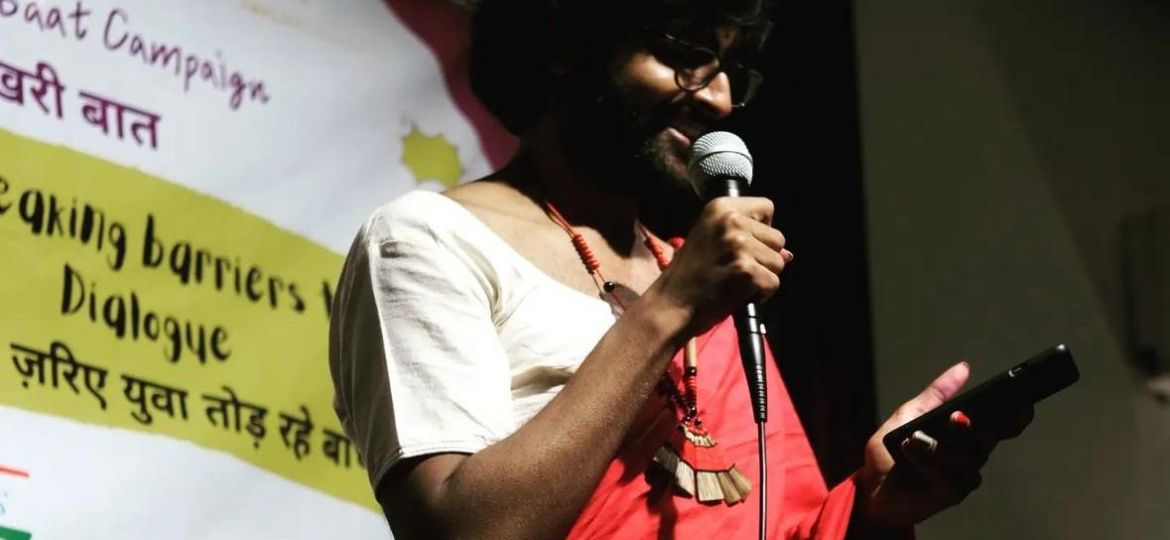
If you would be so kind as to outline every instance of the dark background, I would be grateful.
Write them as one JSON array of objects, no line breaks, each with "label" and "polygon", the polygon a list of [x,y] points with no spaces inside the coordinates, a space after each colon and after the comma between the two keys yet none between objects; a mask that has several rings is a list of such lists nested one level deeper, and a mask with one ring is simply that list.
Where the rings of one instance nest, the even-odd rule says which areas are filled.
[{"label": "dark background", "polygon": [[[818,2],[774,1],[774,26],[758,69],[766,76],[762,93],[746,108],[732,115],[719,129],[731,130],[745,139],[754,157],[754,194],[769,197],[777,204],[775,224],[784,232],[797,259],[785,269],[781,291],[763,307],[770,340],[786,384],[828,482],[836,482],[860,466],[865,442],[876,426],[873,336],[871,332],[857,82],[852,4],[847,0],[825,0]],[[644,209],[655,229],[684,235],[690,228],[697,207],[676,201]],[[444,2],[391,2],[397,14],[416,25],[427,23],[429,10],[456,9]],[[495,124],[474,106],[467,112],[474,123]],[[439,56],[458,54],[459,46],[436,50]],[[466,75],[457,69],[446,76],[457,81]],[[488,152],[504,156],[510,148],[492,148]],[[463,67],[462,61],[450,59],[444,65]],[[445,39],[430,44],[434,47],[450,41]]]},{"label": "dark background", "polygon": [[753,191],[776,202],[775,225],[784,232],[796,257],[783,273],[781,290],[765,307],[770,339],[787,386],[828,482],[835,483],[861,465],[864,444],[876,426],[872,343],[855,52],[851,3],[843,0],[826,0],[818,2],[784,2],[776,7],[775,24],[760,67],[766,79],[761,96],[732,117],[727,128],[743,136],[754,156],[755,168]]}]

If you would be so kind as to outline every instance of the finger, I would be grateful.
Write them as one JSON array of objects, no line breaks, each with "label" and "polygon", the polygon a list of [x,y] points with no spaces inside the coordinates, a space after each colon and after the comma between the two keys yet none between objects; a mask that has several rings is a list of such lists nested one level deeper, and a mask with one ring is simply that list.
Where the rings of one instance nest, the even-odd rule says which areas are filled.
[{"label": "finger", "polygon": [[762,197],[739,197],[735,199],[743,206],[743,213],[753,218],[753,220],[760,223],[769,225],[772,223],[774,215],[774,203],[769,199]]},{"label": "finger", "polygon": [[746,250],[763,268],[769,275],[762,273],[754,276],[754,283],[757,289],[761,301],[766,301],[778,290],[780,283],[780,276],[794,256],[791,252],[782,248],[785,239],[779,231],[755,222],[752,241],[747,242]]},{"label": "finger", "polygon": [[949,420],[953,429],[957,429],[963,431],[971,429],[972,423],[969,417],[961,410],[956,410],[950,416]]},{"label": "finger", "polygon": [[946,444],[920,431],[917,431],[903,442],[903,451],[916,473],[924,480],[935,497],[946,505],[952,505],[962,501],[969,493],[981,485],[982,479],[979,470],[981,466],[964,459],[957,459],[952,451],[946,450]]},{"label": "finger", "polygon": [[930,456],[937,450],[939,444],[937,440],[920,430],[914,432],[906,439],[902,443],[903,450],[911,461],[920,461],[929,460]]},{"label": "finger", "polygon": [[914,432],[901,443],[903,453],[918,479],[926,484],[929,489],[937,495],[946,490],[946,476],[933,456],[939,445],[938,441],[932,437],[919,430]]},{"label": "finger", "polygon": [[757,240],[773,251],[780,252],[786,247],[786,237],[782,232],[771,226],[763,223],[755,222],[751,222],[747,224],[748,232]]},{"label": "finger", "polygon": [[757,260],[749,255],[742,255],[737,263],[737,271],[741,272],[748,276],[751,282],[752,291],[761,301],[765,301],[769,298],[778,290],[780,283],[779,273],[783,270],[783,264],[779,254],[772,252],[766,252],[758,255],[770,260],[763,262]]},{"label": "finger", "polygon": [[767,302],[779,289],[781,281],[780,276],[786,266],[786,262],[780,254],[775,252],[767,251],[758,255],[762,258],[759,265],[759,271],[753,275],[753,281],[761,302]]},{"label": "finger", "polygon": [[959,362],[944,372],[933,381],[918,395],[903,405],[899,410],[899,415],[907,415],[913,418],[936,408],[957,394],[970,377],[970,366],[965,362]]},{"label": "finger", "polygon": [[788,261],[781,250],[773,250],[771,247],[754,239],[746,243],[748,244],[743,248],[747,253],[769,272],[778,275],[782,273]]},{"label": "finger", "polygon": [[742,217],[731,216],[730,223],[723,235],[723,241],[728,251],[727,258],[745,275],[750,274],[753,266],[742,260],[745,255],[774,274],[781,273],[788,259],[782,252],[785,239],[780,232],[766,225],[749,221]]},{"label": "finger", "polygon": [[996,436],[976,430],[961,428],[950,428],[945,435],[938,438],[939,444],[936,450],[932,454],[934,458],[947,467],[960,468],[981,469],[986,463],[998,440]]},{"label": "finger", "polygon": [[729,214],[739,214],[749,217],[753,221],[765,224],[771,224],[774,212],[774,205],[771,200],[761,197],[717,197],[708,203],[704,210],[709,216],[717,219],[721,217],[725,219]]},{"label": "finger", "polygon": [[962,410],[956,410],[950,415],[945,447],[955,454],[957,459],[968,460],[980,467],[984,465],[999,439],[999,437],[975,428],[972,420]]}]

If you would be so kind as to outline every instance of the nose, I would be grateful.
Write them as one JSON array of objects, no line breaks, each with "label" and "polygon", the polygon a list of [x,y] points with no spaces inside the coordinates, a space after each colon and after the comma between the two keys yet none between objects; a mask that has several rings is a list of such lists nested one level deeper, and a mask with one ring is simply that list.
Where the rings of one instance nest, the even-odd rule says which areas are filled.
[{"label": "nose", "polygon": [[721,119],[731,114],[733,110],[731,86],[729,78],[726,73],[720,72],[708,85],[692,93],[691,98],[703,112],[715,119]]}]

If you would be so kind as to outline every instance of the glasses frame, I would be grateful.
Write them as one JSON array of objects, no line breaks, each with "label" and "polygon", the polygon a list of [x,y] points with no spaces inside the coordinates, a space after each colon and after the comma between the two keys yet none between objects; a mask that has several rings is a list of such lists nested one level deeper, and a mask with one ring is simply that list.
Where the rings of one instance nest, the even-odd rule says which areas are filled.
[{"label": "glasses frame", "polygon": [[[688,49],[693,52],[699,52],[711,58],[708,62],[694,67],[687,67],[671,66],[675,73],[675,83],[682,90],[689,93],[693,93],[709,86],[720,73],[728,73],[729,83],[733,85],[732,76],[727,69],[727,64],[724,57],[717,52],[709,48],[674,36],[668,33],[662,33],[660,38],[676,46]],[[741,70],[745,77],[743,95],[741,99],[732,103],[733,108],[738,109],[745,107],[755,98],[764,79],[762,72],[737,62],[730,65],[732,69]],[[734,87],[731,94],[735,95]],[[706,73],[701,72],[708,69]]]}]

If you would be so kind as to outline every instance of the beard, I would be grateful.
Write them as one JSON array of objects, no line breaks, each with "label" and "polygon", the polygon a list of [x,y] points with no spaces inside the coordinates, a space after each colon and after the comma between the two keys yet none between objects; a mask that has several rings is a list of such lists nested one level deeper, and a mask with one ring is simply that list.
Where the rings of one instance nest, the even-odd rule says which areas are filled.
[{"label": "beard", "polygon": [[687,152],[680,151],[667,130],[671,119],[680,115],[682,104],[665,101],[647,110],[636,108],[612,81],[591,90],[574,92],[569,101],[565,135],[575,166],[595,179],[604,188],[642,200],[681,190],[692,190],[686,171]]},{"label": "beard", "polygon": [[677,101],[666,100],[647,110],[636,108],[614,83],[608,82],[598,89],[574,92],[569,101],[565,135],[574,165],[599,183],[599,187],[637,200],[640,210],[640,219],[660,235],[679,236],[689,228],[701,208],[701,202],[690,182],[687,170],[689,148],[683,150],[668,130],[671,120],[682,114],[684,105]]}]

